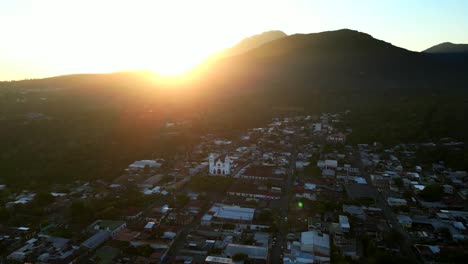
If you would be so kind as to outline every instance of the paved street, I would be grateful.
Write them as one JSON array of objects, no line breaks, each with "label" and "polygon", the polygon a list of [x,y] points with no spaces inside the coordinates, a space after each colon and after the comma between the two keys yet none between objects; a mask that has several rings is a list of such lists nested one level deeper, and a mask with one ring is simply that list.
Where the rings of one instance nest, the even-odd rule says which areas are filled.
[{"label": "paved street", "polygon": [[291,154],[290,165],[287,179],[285,185],[285,190],[284,194],[281,198],[280,203],[280,222],[278,227],[278,231],[276,237],[276,245],[272,247],[272,251],[270,255],[271,263],[277,264],[282,263],[282,255],[284,250],[287,246],[287,240],[288,228],[287,219],[289,207],[289,204],[291,196],[292,180],[295,173],[296,157],[297,157],[296,142],[294,142],[294,146],[293,150]]},{"label": "paved street", "polygon": [[[391,228],[395,230],[400,233],[403,238],[403,243],[400,247],[403,253],[414,260],[414,262],[419,262],[417,258],[411,248],[412,246],[411,240],[408,234],[398,222],[398,221],[390,206],[386,203],[387,197],[380,191],[377,192],[376,202],[378,207],[381,208],[387,221],[391,224]],[[362,176],[365,177],[369,185],[376,189],[371,180],[370,175],[366,172],[365,168],[362,163],[358,151],[357,156],[355,161],[359,166]]]}]

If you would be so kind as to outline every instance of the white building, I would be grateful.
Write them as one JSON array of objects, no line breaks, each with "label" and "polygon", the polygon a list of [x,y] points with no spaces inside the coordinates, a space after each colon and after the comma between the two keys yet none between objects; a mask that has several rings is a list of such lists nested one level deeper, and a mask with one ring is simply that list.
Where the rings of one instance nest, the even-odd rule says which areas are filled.
[{"label": "white building", "polygon": [[159,161],[153,160],[138,160],[140,161],[136,161],[128,166],[131,169],[143,169],[147,166],[151,168],[157,168],[161,167],[162,163],[162,160],[157,160]]},{"label": "white building", "polygon": [[317,163],[317,166],[321,169],[331,169],[336,170],[338,167],[338,161],[336,160],[327,160],[323,161],[319,160]]},{"label": "white building", "polygon": [[408,228],[410,228],[412,225],[412,220],[410,216],[406,215],[398,215],[398,220],[399,224],[400,224],[405,227]]},{"label": "white building", "polygon": [[405,206],[407,205],[407,201],[404,199],[396,198],[392,197],[388,197],[387,200],[388,205],[393,207],[394,206]]},{"label": "white building", "polygon": [[318,262],[330,262],[330,239],[328,234],[320,234],[316,231],[309,231],[307,232],[301,232],[301,244],[300,249],[301,251],[314,254],[314,260]]},{"label": "white building", "polygon": [[230,175],[231,171],[231,160],[228,155],[227,157],[226,155],[224,162],[219,159],[216,162],[214,154],[210,154],[209,159],[209,174],[212,175],[226,176]]},{"label": "white building", "polygon": [[343,233],[344,232],[349,232],[350,230],[350,224],[347,216],[343,215],[339,215],[339,221],[340,227]]}]

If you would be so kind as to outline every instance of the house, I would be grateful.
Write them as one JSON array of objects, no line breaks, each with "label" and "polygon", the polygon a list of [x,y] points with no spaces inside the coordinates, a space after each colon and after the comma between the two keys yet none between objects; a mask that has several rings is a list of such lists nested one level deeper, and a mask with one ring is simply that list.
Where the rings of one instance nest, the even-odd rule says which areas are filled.
[{"label": "house", "polygon": [[412,224],[412,218],[410,216],[406,215],[398,215],[398,220],[399,224],[406,228],[411,228]]},{"label": "house", "polygon": [[349,205],[344,205],[342,206],[343,212],[351,214],[353,216],[358,218],[365,221],[366,215],[362,207],[363,206]]},{"label": "house", "polygon": [[155,227],[156,223],[154,222],[149,222],[145,225],[144,229],[148,231],[150,231]]},{"label": "house", "polygon": [[405,206],[407,205],[407,201],[404,199],[396,198],[392,197],[388,197],[387,200],[388,205],[393,207],[394,206]]},{"label": "house", "polygon": [[262,182],[242,180],[238,180],[231,186],[227,193],[228,195],[235,196],[250,198],[263,199],[271,200],[280,198],[280,189],[273,187],[268,189],[267,185]]},{"label": "house", "polygon": [[153,160],[139,160],[141,161],[136,161],[129,165],[129,169],[138,170],[144,169],[146,167],[154,168],[158,168],[161,167],[163,161],[165,160],[157,160],[159,161]]},{"label": "house", "polygon": [[33,263],[31,262],[40,263],[69,263],[78,255],[78,247],[73,246],[69,239],[58,237],[35,237],[26,241],[25,245],[14,251],[6,257],[8,263],[12,262],[13,263],[19,262],[24,263]]},{"label": "house", "polygon": [[161,230],[163,230],[163,238],[171,239],[175,239],[180,229],[181,228],[179,228],[175,226],[160,226]]},{"label": "house", "polygon": [[111,237],[112,237],[119,231],[126,227],[126,222],[122,221],[104,220],[97,220],[91,224],[88,228],[89,231],[94,232],[103,231],[107,231],[109,232]]},{"label": "house", "polygon": [[350,224],[347,216],[343,215],[339,215],[339,221],[340,227],[343,233],[344,232],[349,232],[350,230]]},{"label": "house", "polygon": [[323,169],[322,172],[322,176],[327,177],[334,177],[335,175],[335,170],[329,169]]},{"label": "house", "polygon": [[346,135],[342,133],[336,133],[338,134],[334,134],[327,136],[327,140],[328,142],[337,143],[344,143],[346,140]]},{"label": "house", "polygon": [[322,169],[331,169],[336,170],[338,167],[338,161],[336,160],[327,160],[323,161],[319,161],[317,162],[317,166]]},{"label": "house", "polygon": [[444,192],[447,194],[453,194],[454,188],[452,185],[444,184],[446,185],[443,185]]},{"label": "house", "polygon": [[227,258],[214,256],[207,256],[204,263],[209,264],[230,264],[234,263],[231,258]]}]

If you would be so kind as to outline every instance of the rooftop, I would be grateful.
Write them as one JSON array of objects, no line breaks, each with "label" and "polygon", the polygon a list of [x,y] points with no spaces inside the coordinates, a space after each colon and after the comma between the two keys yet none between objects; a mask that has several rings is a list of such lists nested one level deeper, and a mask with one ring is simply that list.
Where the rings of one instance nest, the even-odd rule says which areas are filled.
[{"label": "rooftop", "polygon": [[213,216],[220,218],[238,220],[243,220],[252,221],[255,211],[255,209],[251,208],[245,208],[238,206],[232,206],[226,205],[218,204],[213,206],[209,211],[214,212]]},{"label": "rooftop", "polygon": [[97,225],[99,230],[104,230],[113,231],[119,227],[125,224],[125,222],[123,221],[105,220],[97,220],[92,224],[92,228],[95,229]]},{"label": "rooftop", "polygon": [[301,243],[304,244],[309,244],[318,245],[322,247],[329,248],[330,246],[330,242],[329,235],[327,234],[321,234],[321,235],[316,231],[310,231],[306,232],[302,232],[301,235]]}]

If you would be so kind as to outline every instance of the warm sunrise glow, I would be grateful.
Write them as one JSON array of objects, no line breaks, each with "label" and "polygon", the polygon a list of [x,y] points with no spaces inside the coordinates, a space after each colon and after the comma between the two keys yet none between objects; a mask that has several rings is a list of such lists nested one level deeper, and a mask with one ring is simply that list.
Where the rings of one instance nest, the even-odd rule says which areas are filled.
[{"label": "warm sunrise glow", "polygon": [[[468,5],[456,5],[457,1],[444,1],[444,7],[449,17],[441,17],[440,6],[434,1],[405,1],[401,0],[385,1],[361,0],[357,1],[273,0],[240,0],[232,1],[208,0],[186,1],[138,0],[132,1],[110,0],[69,0],[21,0],[23,1],[0,1],[0,30],[2,37],[0,44],[0,80],[31,78],[76,73],[110,72],[125,70],[152,70],[163,74],[174,75],[183,73],[199,63],[212,53],[231,46],[248,36],[270,30],[282,30],[288,34],[317,32],[345,28],[350,28],[368,33],[379,39],[391,40],[393,44],[413,50],[421,50],[444,41],[467,42],[466,13]],[[429,35],[426,30],[427,26],[433,29]],[[391,16],[398,13],[398,20]]]}]

